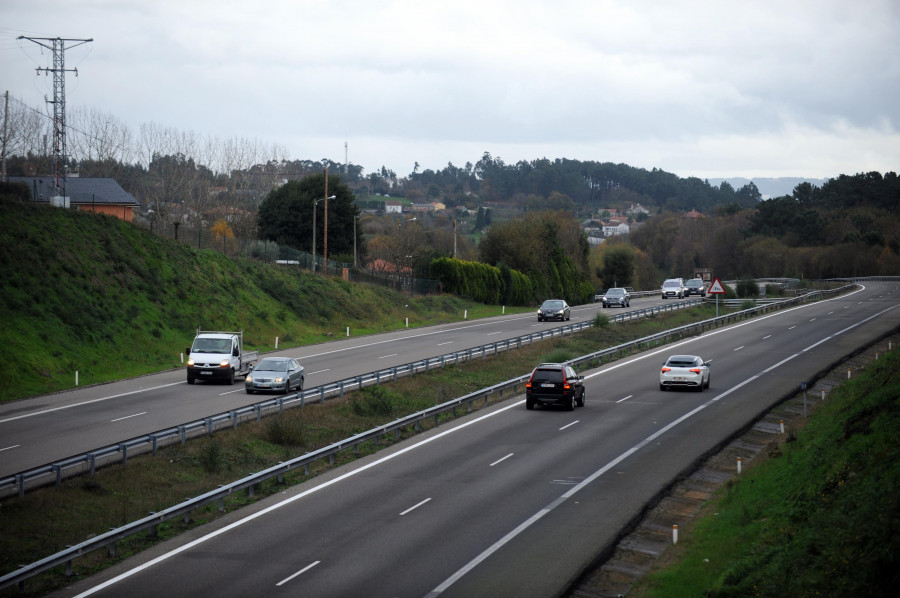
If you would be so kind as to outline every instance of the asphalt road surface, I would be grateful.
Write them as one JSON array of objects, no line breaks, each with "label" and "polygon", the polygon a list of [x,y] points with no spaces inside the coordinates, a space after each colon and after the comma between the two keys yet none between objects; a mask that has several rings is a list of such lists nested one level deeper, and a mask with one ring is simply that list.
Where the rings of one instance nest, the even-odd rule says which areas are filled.
[{"label": "asphalt road surface", "polygon": [[[99,448],[265,400],[274,395],[246,395],[242,378],[232,386],[214,383],[187,384],[185,369],[180,369],[111,383],[86,387],[0,405],[0,478]],[[574,307],[570,322],[537,322],[536,313],[503,316],[431,327],[406,329],[391,333],[345,339],[279,351],[270,354],[297,358],[305,369],[305,389],[420,360],[560,326],[564,324],[593,319],[601,304]],[[631,310],[646,308],[663,302],[657,297],[635,301]],[[620,314],[620,309],[605,309],[606,314]],[[193,339],[190,335],[183,343],[188,346]],[[185,347],[172,348],[176,353]]]},{"label": "asphalt road surface", "polygon": [[[866,283],[865,289],[833,299],[777,312],[624,359],[586,373],[587,404],[573,412],[557,409],[525,410],[523,397],[513,398],[326,474],[157,547],[95,577],[77,583],[57,596],[177,596],[438,597],[554,596],[563,592],[632,518],[679,474],[788,394],[853,351],[900,325],[900,294],[897,283]],[[667,355],[676,353],[696,354],[712,361],[711,388],[704,392],[659,391],[658,370]]]}]

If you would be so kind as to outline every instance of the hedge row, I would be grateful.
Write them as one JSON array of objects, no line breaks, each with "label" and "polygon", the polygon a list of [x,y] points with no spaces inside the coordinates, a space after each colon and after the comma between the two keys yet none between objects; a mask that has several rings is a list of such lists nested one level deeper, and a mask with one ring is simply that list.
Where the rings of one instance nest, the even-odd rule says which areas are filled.
[{"label": "hedge row", "polygon": [[541,273],[536,273],[536,280],[523,273],[503,265],[495,267],[485,263],[443,257],[432,260],[430,268],[431,277],[441,282],[442,291],[488,304],[526,306],[531,305],[551,296],[564,298],[574,304],[590,302],[594,289],[589,283],[577,280],[577,271],[567,271],[574,268],[563,268],[566,272],[558,272],[554,267],[552,276],[553,280],[547,280]]}]

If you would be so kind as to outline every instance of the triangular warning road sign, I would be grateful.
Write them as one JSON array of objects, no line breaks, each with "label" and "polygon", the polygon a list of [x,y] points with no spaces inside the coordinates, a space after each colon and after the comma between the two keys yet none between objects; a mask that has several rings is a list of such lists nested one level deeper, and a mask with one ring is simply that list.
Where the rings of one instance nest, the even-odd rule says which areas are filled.
[{"label": "triangular warning road sign", "polygon": [[707,292],[710,294],[725,294],[726,292],[722,284],[718,278],[715,278],[713,282],[710,286]]}]

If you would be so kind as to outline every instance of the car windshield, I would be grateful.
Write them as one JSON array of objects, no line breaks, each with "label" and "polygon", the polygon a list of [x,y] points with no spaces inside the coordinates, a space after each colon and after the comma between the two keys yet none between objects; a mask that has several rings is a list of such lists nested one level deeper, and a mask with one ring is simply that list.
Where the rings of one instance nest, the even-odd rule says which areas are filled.
[{"label": "car windshield", "polygon": [[201,353],[229,353],[232,347],[232,343],[231,339],[200,338],[196,340],[192,349],[192,352]]},{"label": "car windshield", "polygon": [[698,287],[703,286],[703,282],[701,280],[697,279],[695,280],[691,280],[687,282],[687,286],[696,287]]},{"label": "car windshield", "polygon": [[624,290],[620,288],[612,288],[607,291],[606,295],[609,296],[620,296],[624,295]]},{"label": "car windshield", "polygon": [[666,287],[676,287],[680,286],[678,282],[676,281],[666,281],[663,286]]},{"label": "car windshield", "polygon": [[283,372],[287,370],[287,359],[279,359],[267,358],[262,360],[254,367],[254,371],[266,371]]},{"label": "car windshield", "polygon": [[563,301],[548,301],[543,302],[542,308],[547,309],[563,309]]}]

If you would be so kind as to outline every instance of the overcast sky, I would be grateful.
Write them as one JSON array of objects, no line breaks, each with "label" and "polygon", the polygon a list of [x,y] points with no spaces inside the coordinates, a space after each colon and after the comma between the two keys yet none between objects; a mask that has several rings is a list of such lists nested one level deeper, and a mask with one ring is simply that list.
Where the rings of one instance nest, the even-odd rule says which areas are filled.
[{"label": "overcast sky", "polygon": [[94,39],[65,53],[65,67],[79,70],[66,76],[67,106],[101,110],[126,122],[136,135],[146,122],[208,137],[252,139],[283,146],[291,159],[346,159],[370,172],[386,167],[407,176],[417,161],[423,170],[477,162],[485,151],[509,164],[524,160],[566,158],[661,168],[682,177],[830,177],[873,171],[900,171],[900,6],[896,0],[661,1],[647,0],[453,0],[273,0],[258,2],[223,0],[0,0],[0,90],[46,112],[45,96],[52,99],[52,78],[36,74],[35,68],[53,66],[51,53],[20,36]]}]

